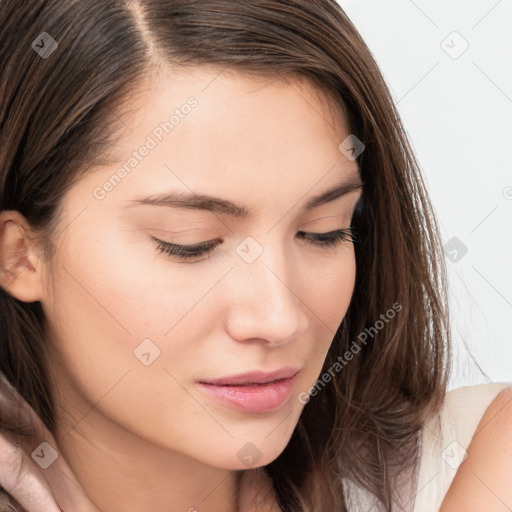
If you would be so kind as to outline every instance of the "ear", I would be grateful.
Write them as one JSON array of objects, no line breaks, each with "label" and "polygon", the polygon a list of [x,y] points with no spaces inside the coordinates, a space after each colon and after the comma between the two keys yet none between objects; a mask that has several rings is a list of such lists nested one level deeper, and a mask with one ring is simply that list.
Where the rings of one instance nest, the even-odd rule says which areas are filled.
[{"label": "ear", "polygon": [[36,238],[30,229],[27,221],[19,212],[12,210],[0,212],[0,285],[11,295],[23,302],[33,302],[41,300],[43,291],[42,270],[42,263],[38,255],[35,242]]}]

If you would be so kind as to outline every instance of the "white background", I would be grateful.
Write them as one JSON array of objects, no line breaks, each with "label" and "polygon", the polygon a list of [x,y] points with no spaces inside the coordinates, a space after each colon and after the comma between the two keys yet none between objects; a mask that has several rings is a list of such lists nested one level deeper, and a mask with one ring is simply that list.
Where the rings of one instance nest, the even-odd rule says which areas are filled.
[{"label": "white background", "polygon": [[359,31],[377,61],[399,109],[406,130],[421,167],[439,222],[444,245],[455,236],[468,250],[463,256],[459,248],[449,259],[448,252],[455,246],[448,246],[446,259],[448,270],[454,357],[450,389],[488,381],[477,368],[466,346],[492,382],[512,382],[512,336],[510,328],[512,315],[512,0],[337,0]]}]

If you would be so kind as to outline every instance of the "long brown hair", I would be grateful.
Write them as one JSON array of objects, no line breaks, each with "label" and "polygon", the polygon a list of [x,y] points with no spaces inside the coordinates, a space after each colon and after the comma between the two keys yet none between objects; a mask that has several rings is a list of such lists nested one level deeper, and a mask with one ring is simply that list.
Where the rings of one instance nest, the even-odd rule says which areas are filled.
[{"label": "long brown hair", "polygon": [[[446,271],[437,222],[418,166],[389,92],[372,54],[336,0],[43,0],[1,0],[0,11],[0,210],[18,210],[40,236],[46,260],[53,261],[52,233],[58,224],[60,201],[78,177],[94,164],[107,162],[117,123],[114,113],[154,63],[160,61],[183,66],[213,65],[255,75],[304,78],[329,96],[344,114],[352,132],[366,147],[357,158],[365,188],[351,223],[355,233],[356,283],[350,307],[336,333],[321,373],[332,377],[310,396],[288,445],[277,459],[263,468],[270,477],[281,508],[285,511],[342,511],[348,509],[341,480],[349,479],[375,495],[388,512],[396,491],[394,477],[417,456],[417,440],[424,418],[441,406],[449,378],[450,340],[446,292]],[[52,393],[46,362],[44,316],[40,302],[23,303],[0,288],[0,370],[54,433],[55,422]],[[41,56],[32,45],[44,32],[58,42],[51,55]],[[340,369],[340,355],[352,360]],[[1,429],[15,429],[3,422]]]}]

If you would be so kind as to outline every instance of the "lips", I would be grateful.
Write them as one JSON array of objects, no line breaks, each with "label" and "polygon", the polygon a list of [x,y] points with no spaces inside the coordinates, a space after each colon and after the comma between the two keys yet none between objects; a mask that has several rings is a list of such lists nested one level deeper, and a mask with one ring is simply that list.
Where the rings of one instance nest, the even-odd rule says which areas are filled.
[{"label": "lips", "polygon": [[232,376],[215,379],[200,381],[203,384],[209,384],[217,386],[240,386],[263,385],[277,381],[294,377],[299,371],[301,370],[295,367],[285,367],[274,371],[266,372],[258,370]]},{"label": "lips", "polygon": [[197,382],[199,389],[210,397],[228,407],[237,409],[245,413],[270,413],[280,410],[285,404],[289,403],[294,386],[295,376],[300,370],[290,367],[270,372],[254,371],[243,374],[201,382]]}]

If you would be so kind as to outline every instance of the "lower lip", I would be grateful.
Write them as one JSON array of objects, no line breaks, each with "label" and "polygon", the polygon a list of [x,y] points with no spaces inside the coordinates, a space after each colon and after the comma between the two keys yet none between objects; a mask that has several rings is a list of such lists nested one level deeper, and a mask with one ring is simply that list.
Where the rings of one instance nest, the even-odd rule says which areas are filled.
[{"label": "lower lip", "polygon": [[243,385],[223,386],[201,383],[199,385],[202,389],[210,395],[229,406],[249,413],[261,413],[273,411],[279,408],[289,399],[293,385],[294,377],[290,378],[284,379],[263,385]]}]

